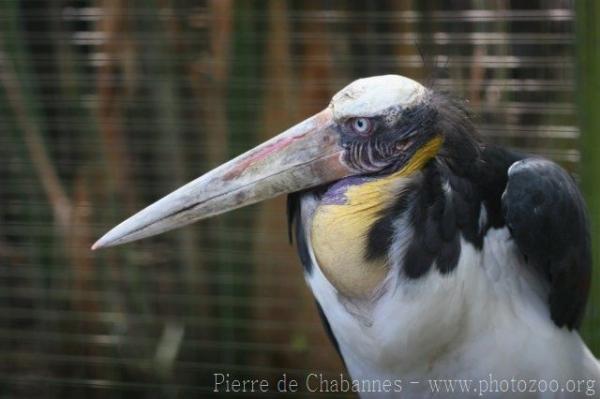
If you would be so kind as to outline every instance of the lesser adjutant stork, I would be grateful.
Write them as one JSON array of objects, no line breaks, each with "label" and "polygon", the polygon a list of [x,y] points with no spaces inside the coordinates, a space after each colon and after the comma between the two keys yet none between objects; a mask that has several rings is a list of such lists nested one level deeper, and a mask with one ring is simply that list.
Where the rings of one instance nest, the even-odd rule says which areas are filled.
[{"label": "lesser adjutant stork", "polygon": [[[575,182],[567,172],[553,162],[482,142],[462,103],[405,77],[389,74],[357,80],[336,94],[323,111],[169,194],[112,229],[94,245],[94,249],[133,241],[283,194],[288,194],[289,222],[293,230],[306,279],[313,293],[326,326],[353,379],[386,379],[416,381],[439,378],[498,379],[519,377],[528,380],[596,380],[600,375],[599,365],[576,331],[583,316],[590,285],[591,254],[586,207]],[[404,394],[418,397],[431,394],[429,384],[404,385]],[[552,395],[569,396],[560,390]]]}]

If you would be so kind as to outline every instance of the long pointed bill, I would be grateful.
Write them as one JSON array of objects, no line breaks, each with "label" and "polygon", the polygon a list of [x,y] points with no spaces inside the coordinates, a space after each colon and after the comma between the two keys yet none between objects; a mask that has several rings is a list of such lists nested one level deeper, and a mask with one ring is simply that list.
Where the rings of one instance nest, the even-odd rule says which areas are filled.
[{"label": "long pointed bill", "polygon": [[265,200],[283,194],[298,191],[336,180],[351,175],[352,171],[341,161],[342,149],[339,143],[339,135],[333,128],[332,112],[328,108],[253,149],[222,165],[178,189],[121,223],[106,234],[93,245],[92,249],[113,246],[151,236],[192,223],[192,222]]}]

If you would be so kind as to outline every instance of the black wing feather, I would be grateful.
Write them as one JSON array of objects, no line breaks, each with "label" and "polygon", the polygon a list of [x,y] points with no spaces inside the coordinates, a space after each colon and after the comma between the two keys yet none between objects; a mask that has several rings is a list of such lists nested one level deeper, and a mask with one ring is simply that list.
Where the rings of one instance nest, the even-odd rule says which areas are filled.
[{"label": "black wing feather", "polygon": [[544,159],[526,158],[513,164],[508,172],[508,183],[502,198],[502,210],[507,225],[517,245],[529,263],[539,270],[550,283],[549,301],[552,320],[560,327],[566,326],[570,329],[578,328],[582,320],[588,295],[591,276],[591,255],[588,217],[584,201],[576,183],[568,173],[555,163]]},{"label": "black wing feather", "polygon": [[293,193],[288,195],[287,206],[288,230],[288,237],[291,244],[293,241],[293,236],[296,235],[296,246],[299,257],[304,269],[307,274],[311,274],[313,266],[311,261],[310,254],[301,215],[300,193]]},{"label": "black wing feather", "polygon": [[340,349],[339,344],[332,330],[329,322],[319,302],[315,298],[315,303],[317,307],[318,313],[322,322],[323,326],[328,337],[334,346],[334,347],[345,367],[345,360],[342,355]]}]

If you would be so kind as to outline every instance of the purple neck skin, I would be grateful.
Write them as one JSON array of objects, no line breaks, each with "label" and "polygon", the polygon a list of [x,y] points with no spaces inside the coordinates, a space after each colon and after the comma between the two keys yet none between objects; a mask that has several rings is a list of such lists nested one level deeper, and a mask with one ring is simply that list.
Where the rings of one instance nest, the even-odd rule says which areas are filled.
[{"label": "purple neck skin", "polygon": [[366,177],[360,177],[352,176],[340,180],[332,184],[326,191],[322,196],[321,203],[327,205],[342,205],[346,204],[348,199],[345,195],[346,192],[349,187],[362,184],[368,181],[370,181],[373,179]]}]

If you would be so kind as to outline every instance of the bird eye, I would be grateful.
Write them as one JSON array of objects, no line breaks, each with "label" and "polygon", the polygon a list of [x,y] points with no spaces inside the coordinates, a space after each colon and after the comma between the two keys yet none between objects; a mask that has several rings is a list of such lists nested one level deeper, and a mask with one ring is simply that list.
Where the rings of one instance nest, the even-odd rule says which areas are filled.
[{"label": "bird eye", "polygon": [[366,135],[370,133],[372,129],[373,124],[371,120],[367,118],[363,117],[357,117],[359,118],[354,118],[349,121],[352,129],[355,133],[362,135]]}]

